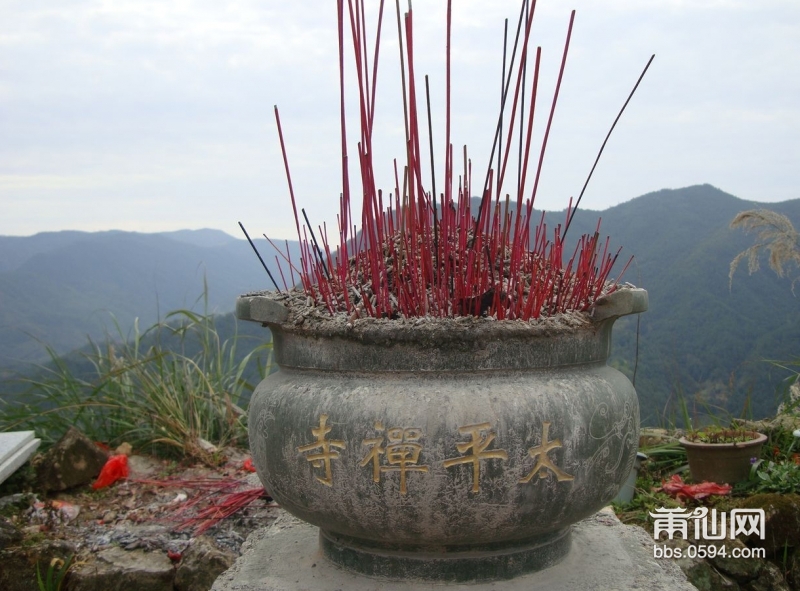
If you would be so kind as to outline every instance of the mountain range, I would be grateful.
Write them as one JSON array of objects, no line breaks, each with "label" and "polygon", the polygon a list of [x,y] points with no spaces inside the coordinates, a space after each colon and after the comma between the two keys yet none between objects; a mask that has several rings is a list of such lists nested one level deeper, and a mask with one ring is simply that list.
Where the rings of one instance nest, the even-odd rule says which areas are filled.
[{"label": "mountain range", "polygon": [[[207,309],[212,312],[227,313],[233,309],[236,295],[272,287],[247,242],[214,229],[147,234],[116,231],[89,233],[71,231],[39,234],[29,237],[0,236],[0,367],[41,360],[46,357],[45,343],[57,353],[65,353],[86,343],[87,337],[101,339],[106,332],[117,335],[117,325],[125,335],[137,317],[141,327],[149,326],[166,313],[176,309]],[[207,283],[207,301],[197,301],[204,295],[204,283]]]},{"label": "mountain range", "polygon": [[[615,329],[612,363],[635,380],[645,424],[679,421],[684,409],[691,415],[723,414],[764,416],[774,411],[779,398],[779,384],[793,373],[767,361],[796,362],[800,348],[800,307],[792,292],[790,279],[778,277],[766,267],[750,277],[744,264],[729,287],[729,262],[755,239],[728,226],[739,211],[767,207],[800,223],[800,199],[766,205],[742,200],[707,184],[650,193],[602,211],[579,210],[572,223],[566,244],[573,243],[582,233],[592,233],[601,218],[601,235],[610,235],[612,247],[623,246],[620,262],[635,257],[623,280],[648,289],[651,309],[638,317],[621,319]],[[66,231],[23,237],[0,237],[0,368],[18,368],[46,357],[45,343],[57,353],[65,353],[105,334],[127,334],[136,318],[145,327],[170,310],[181,308],[203,308],[223,314],[232,311],[237,294],[273,287],[246,241],[212,229],[148,234],[115,231],[92,233]],[[272,249],[262,240],[258,245],[274,276],[278,277]],[[564,221],[565,211],[547,214],[548,228]],[[297,243],[289,242],[293,258],[298,257]],[[207,301],[201,299],[206,284]]]}]

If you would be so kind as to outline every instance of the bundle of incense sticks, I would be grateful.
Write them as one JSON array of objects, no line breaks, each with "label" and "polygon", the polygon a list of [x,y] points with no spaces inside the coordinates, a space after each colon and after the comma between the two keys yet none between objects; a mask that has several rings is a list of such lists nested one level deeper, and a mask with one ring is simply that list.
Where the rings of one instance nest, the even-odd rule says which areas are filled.
[{"label": "bundle of incense sticks", "polygon": [[[452,0],[447,1],[445,141],[443,191],[437,194],[433,171],[428,189],[422,173],[421,127],[414,59],[413,17],[411,7],[402,16],[396,0],[406,140],[405,164],[394,161],[395,187],[385,200],[383,191],[376,187],[372,145],[383,0],[378,13],[374,47],[369,53],[364,0],[338,0],[342,172],[337,241],[330,241],[326,225],[314,229],[302,209],[303,224],[298,213],[278,107],[274,109],[301,253],[298,267],[284,254],[293,283],[295,271],[306,294],[332,312],[381,318],[486,315],[499,319],[531,319],[572,311],[586,311],[600,295],[614,291],[628,264],[614,280],[608,280],[620,251],[609,251],[609,239],[600,240],[600,221],[594,234],[581,236],[571,252],[566,250],[565,237],[583,191],[574,206],[570,198],[565,224],[548,230],[543,214],[535,221],[533,208],[568,51],[575,13],[571,14],[560,69],[530,189],[528,174],[540,71],[541,47],[530,60],[529,42],[536,1],[522,0],[514,46],[507,68],[504,48],[501,105],[490,162],[480,194],[480,206],[472,207],[472,164],[464,147],[463,169],[456,179],[451,138],[451,46]],[[357,150],[363,200],[359,230],[352,215],[345,101],[345,30],[349,28],[358,84],[360,139]],[[514,135],[519,139],[518,171],[514,193],[502,195]],[[435,168],[428,78],[425,82],[431,170]],[[530,61],[533,67],[527,115],[525,111],[526,80]],[[497,154],[497,167],[491,166]]]}]

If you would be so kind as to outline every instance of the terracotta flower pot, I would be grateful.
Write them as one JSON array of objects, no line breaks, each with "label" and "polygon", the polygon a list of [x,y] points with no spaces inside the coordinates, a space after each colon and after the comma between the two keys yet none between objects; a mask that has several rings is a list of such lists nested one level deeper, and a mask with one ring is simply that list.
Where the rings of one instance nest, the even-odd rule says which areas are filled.
[{"label": "terracotta flower pot", "polygon": [[636,392],[625,376],[607,365],[613,322],[620,316],[647,310],[647,292],[625,288],[597,302],[591,319],[579,313],[537,323],[500,322],[483,318],[427,319],[396,321],[369,319],[355,322],[287,323],[287,310],[275,296],[244,296],[236,303],[239,318],[265,323],[271,329],[279,370],[260,383],[251,401],[249,419],[251,452],[259,475],[269,493],[285,510],[320,528],[323,555],[342,566],[374,576],[452,581],[508,578],[557,563],[570,549],[570,525],[596,512],[616,495],[636,459],[639,418]]},{"label": "terracotta flower pot", "polygon": [[692,478],[698,483],[703,481],[732,484],[748,480],[753,460],[760,456],[762,446],[767,439],[767,435],[751,431],[752,439],[744,442],[724,443],[707,443],[689,440],[684,437],[679,440],[680,444],[686,449]]}]

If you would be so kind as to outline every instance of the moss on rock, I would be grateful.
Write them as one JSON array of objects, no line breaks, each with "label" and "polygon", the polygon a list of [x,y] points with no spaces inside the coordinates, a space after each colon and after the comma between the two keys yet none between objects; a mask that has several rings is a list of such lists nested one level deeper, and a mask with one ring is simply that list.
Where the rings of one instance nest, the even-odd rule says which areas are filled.
[{"label": "moss on rock", "polygon": [[765,539],[761,540],[755,535],[748,536],[746,540],[748,545],[762,547],[771,554],[783,553],[785,548],[795,548],[800,546],[800,495],[790,494],[765,493],[752,496],[742,501],[741,507],[751,509],[763,509],[765,513]]}]

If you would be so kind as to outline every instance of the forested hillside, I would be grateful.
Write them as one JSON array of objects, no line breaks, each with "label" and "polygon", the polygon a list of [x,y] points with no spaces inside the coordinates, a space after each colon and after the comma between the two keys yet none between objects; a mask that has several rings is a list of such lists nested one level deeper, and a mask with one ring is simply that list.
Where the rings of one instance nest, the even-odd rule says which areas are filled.
[{"label": "forested hillside", "polygon": [[[624,279],[649,290],[650,310],[640,317],[637,387],[642,401],[642,419],[652,424],[675,417],[678,395],[686,398],[690,412],[702,413],[705,405],[718,412],[720,407],[738,416],[749,399],[753,415],[764,416],[774,411],[779,393],[776,389],[789,372],[777,369],[765,360],[791,361],[800,358],[800,302],[791,292],[791,280],[778,278],[765,263],[759,272],[749,277],[745,264],[739,269],[729,290],[729,265],[734,256],[753,243],[754,237],[728,227],[732,219],[742,210],[767,207],[785,215],[800,226],[800,200],[765,205],[740,200],[707,184],[678,190],[664,190],[646,195],[601,212],[581,212],[579,231],[588,230],[602,216],[602,231],[636,258]],[[635,344],[636,319],[623,319],[615,333],[616,361],[632,375]]]},{"label": "forested hillside", "polygon": [[[736,198],[709,185],[653,192],[601,212],[580,209],[570,229],[566,243],[574,243],[583,232],[594,232],[598,218],[602,218],[601,235],[610,235],[612,248],[623,247],[618,266],[635,257],[623,280],[648,289],[651,309],[639,318],[620,319],[614,333],[613,364],[635,379],[641,403],[643,423],[652,424],[680,421],[680,400],[684,400],[690,413],[700,415],[708,408],[720,416],[745,412],[757,417],[772,413],[778,401],[778,386],[791,372],[767,361],[797,361],[800,350],[800,304],[791,291],[791,280],[778,278],[767,266],[750,277],[743,265],[729,290],[728,272],[731,259],[753,243],[753,237],[728,227],[739,211],[766,206]],[[207,280],[209,309],[223,313],[232,311],[237,294],[272,286],[246,242],[216,231],[182,232],[159,234],[62,232],[24,238],[0,237],[0,368],[46,357],[42,341],[62,354],[85,343],[87,335],[99,340],[107,330],[117,337],[111,314],[125,335],[138,317],[143,328],[170,310],[187,307],[204,308],[198,299]],[[800,199],[767,205],[800,225]],[[547,214],[548,228],[564,222],[565,211]],[[275,271],[274,253],[262,238],[258,245]],[[298,257],[296,242],[290,243],[295,261]],[[222,324],[234,326],[230,318]],[[638,363],[636,351],[638,319]]]}]

